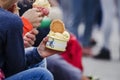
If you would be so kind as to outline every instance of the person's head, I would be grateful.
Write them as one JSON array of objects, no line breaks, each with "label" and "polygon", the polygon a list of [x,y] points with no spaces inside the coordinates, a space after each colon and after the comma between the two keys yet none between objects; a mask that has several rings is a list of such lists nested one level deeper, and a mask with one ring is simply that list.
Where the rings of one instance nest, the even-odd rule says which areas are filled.
[{"label": "person's head", "polygon": [[5,9],[8,9],[9,8],[17,2],[17,0],[0,0],[0,6]]},{"label": "person's head", "polygon": [[20,16],[22,16],[24,12],[31,8],[32,8],[32,3],[33,5],[34,0],[19,0],[18,3],[18,7],[20,8],[19,12]]}]

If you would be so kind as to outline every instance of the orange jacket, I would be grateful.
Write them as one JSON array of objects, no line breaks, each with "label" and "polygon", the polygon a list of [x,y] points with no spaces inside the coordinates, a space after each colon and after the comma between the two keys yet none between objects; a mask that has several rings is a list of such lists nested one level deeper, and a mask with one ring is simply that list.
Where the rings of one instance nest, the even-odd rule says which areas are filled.
[{"label": "orange jacket", "polygon": [[23,25],[23,35],[24,35],[28,32],[32,30],[33,28],[32,24],[25,18],[23,17],[21,17],[24,27]]}]

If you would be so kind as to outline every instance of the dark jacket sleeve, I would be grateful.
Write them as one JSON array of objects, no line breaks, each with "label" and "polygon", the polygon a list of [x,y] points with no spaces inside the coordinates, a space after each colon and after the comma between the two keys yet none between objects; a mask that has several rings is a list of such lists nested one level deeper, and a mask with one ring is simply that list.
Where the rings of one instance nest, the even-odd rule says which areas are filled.
[{"label": "dark jacket sleeve", "polygon": [[39,54],[36,47],[29,47],[31,48],[26,48],[25,50],[26,62],[27,66],[33,65],[37,63],[38,63],[44,59],[39,55]]},{"label": "dark jacket sleeve", "polygon": [[6,12],[6,15],[3,15],[3,21],[1,21],[2,26],[0,27],[2,38],[3,43],[2,44],[3,48],[2,51],[3,49],[2,53],[4,57],[3,71],[4,71],[6,77],[10,76],[14,74],[24,70],[26,65],[25,56],[23,41],[22,32],[23,32],[22,30],[23,26],[22,28],[23,25],[21,19],[17,16],[10,13]]}]

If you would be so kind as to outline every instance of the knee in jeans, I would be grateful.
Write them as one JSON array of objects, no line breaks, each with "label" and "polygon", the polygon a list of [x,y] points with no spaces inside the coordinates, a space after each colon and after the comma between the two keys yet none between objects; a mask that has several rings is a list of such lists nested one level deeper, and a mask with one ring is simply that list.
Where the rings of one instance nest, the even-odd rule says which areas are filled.
[{"label": "knee in jeans", "polygon": [[40,75],[46,79],[44,80],[53,80],[53,76],[51,72],[50,73],[47,69],[39,67],[37,68],[33,71],[37,73],[37,75]]}]

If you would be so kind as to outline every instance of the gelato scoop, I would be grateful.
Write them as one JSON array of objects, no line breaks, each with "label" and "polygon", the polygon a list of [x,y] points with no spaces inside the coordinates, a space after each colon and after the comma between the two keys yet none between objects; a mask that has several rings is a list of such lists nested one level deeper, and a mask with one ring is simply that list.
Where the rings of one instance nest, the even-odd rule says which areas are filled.
[{"label": "gelato scoop", "polygon": [[50,2],[49,4],[48,0],[37,0],[33,3],[33,7],[39,7],[50,8]]},{"label": "gelato scoop", "polygon": [[50,31],[48,35],[49,36],[53,38],[60,39],[58,40],[68,41],[70,37],[69,33],[66,31],[65,31],[62,33]]},{"label": "gelato scoop", "polygon": [[48,1],[49,0],[37,0],[33,3],[33,7],[36,8],[37,8],[46,16],[49,14],[50,4]]}]

